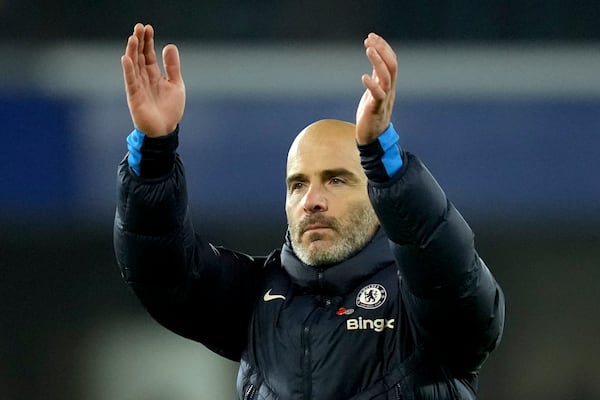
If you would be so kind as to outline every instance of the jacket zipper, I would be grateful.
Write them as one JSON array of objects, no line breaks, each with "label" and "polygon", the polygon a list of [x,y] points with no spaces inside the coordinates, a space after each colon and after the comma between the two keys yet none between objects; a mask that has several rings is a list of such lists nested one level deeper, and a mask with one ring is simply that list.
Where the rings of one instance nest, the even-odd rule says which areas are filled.
[{"label": "jacket zipper", "polygon": [[256,393],[256,388],[253,384],[249,384],[245,391],[244,396],[244,400],[253,400]]},{"label": "jacket zipper", "polygon": [[[318,304],[315,306],[306,319],[302,329],[303,359],[302,366],[303,364],[304,394],[304,399],[311,399],[312,397],[312,355],[311,342],[310,338],[312,333],[312,324],[319,312],[322,312],[324,308],[330,307],[331,303],[331,299],[320,299]],[[323,273],[319,273],[319,277],[321,277]]]},{"label": "jacket zipper", "polygon": [[305,321],[305,323],[302,329],[303,357],[303,364],[304,388],[304,399],[312,399],[312,370],[311,365],[312,353],[310,337],[311,335],[311,325],[320,306],[315,306]]},{"label": "jacket zipper", "polygon": [[396,398],[398,400],[402,400],[402,396],[400,384],[396,384],[395,386],[395,390]]},{"label": "jacket zipper", "polygon": [[310,326],[306,325],[303,328],[303,340],[304,344],[303,349],[303,365],[305,386],[304,391],[306,399],[310,399],[312,393],[311,362],[311,358],[310,339],[309,341],[310,333]]}]

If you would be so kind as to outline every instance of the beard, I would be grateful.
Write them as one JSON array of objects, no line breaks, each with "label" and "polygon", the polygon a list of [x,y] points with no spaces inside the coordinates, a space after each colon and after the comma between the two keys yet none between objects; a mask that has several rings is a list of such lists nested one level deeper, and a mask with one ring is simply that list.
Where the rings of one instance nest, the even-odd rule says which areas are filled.
[{"label": "beard", "polygon": [[[339,219],[318,214],[309,215],[295,225],[289,225],[290,239],[295,255],[304,263],[311,266],[321,266],[340,262],[362,249],[372,238],[379,224],[376,214],[369,203],[365,204],[357,204],[351,207],[346,217]],[[318,232],[310,232],[305,237],[305,242],[301,241],[306,229],[310,224],[318,224],[330,228],[339,237],[332,244],[320,246],[312,244],[323,239],[323,235]]]}]

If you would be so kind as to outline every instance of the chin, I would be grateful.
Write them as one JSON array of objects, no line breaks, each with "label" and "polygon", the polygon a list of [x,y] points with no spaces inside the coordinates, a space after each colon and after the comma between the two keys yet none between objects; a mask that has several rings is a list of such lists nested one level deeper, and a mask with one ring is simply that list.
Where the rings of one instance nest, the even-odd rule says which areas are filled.
[{"label": "chin", "polygon": [[312,253],[319,253],[323,252],[324,249],[329,246],[324,240],[315,240],[308,243],[303,247],[309,252]]}]

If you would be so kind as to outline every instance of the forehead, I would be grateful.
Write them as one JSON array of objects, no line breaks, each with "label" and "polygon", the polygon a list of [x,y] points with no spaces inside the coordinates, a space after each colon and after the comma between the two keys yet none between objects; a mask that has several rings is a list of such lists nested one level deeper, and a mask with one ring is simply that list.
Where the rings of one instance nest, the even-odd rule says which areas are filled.
[{"label": "forehead", "polygon": [[292,145],[288,154],[287,167],[287,176],[294,174],[317,174],[321,171],[325,170],[340,169],[346,169],[357,174],[363,173],[359,155],[353,136],[341,135],[311,135],[298,138]]}]

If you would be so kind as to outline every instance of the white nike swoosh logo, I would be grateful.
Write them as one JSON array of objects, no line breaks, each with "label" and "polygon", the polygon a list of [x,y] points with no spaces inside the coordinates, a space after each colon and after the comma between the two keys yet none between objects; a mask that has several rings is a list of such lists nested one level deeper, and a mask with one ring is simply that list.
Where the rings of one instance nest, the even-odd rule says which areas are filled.
[{"label": "white nike swoosh logo", "polygon": [[263,299],[266,302],[277,299],[285,300],[286,299],[285,296],[277,294],[271,294],[271,290],[273,289],[269,289],[264,295]]}]

